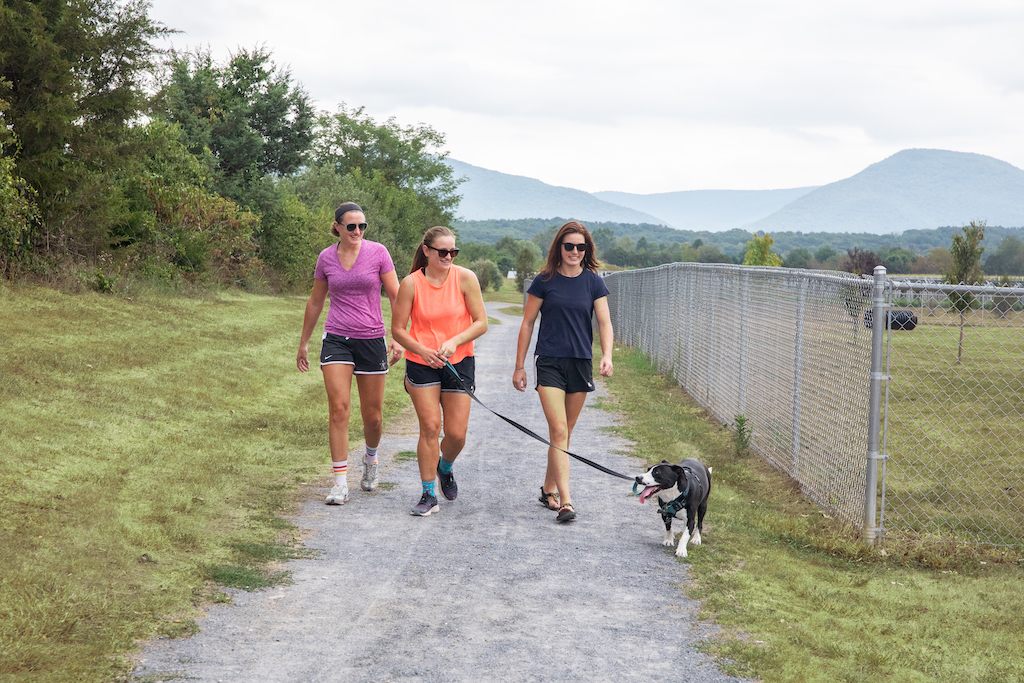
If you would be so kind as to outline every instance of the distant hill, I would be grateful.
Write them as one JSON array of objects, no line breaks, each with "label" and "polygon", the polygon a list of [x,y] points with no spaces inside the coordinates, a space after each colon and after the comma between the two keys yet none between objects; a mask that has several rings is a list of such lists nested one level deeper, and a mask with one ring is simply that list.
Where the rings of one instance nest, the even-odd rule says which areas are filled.
[{"label": "distant hill", "polygon": [[507,174],[478,167],[452,159],[446,159],[456,176],[469,179],[458,188],[463,197],[458,210],[462,220],[546,218],[557,216],[566,216],[583,221],[607,221],[623,223],[646,223],[660,225],[666,224],[665,220],[649,214],[602,200],[584,191],[550,185],[535,179]]},{"label": "distant hill", "polygon": [[812,187],[790,189],[768,190],[699,190],[649,194],[637,194],[609,191],[597,192],[592,194],[603,200],[656,215],[667,221],[668,225],[676,229],[715,232],[739,228],[773,213],[795,200],[817,188]]},{"label": "distant hill", "polygon": [[852,177],[814,189],[769,215],[746,225],[746,229],[774,233],[784,231],[822,232],[858,232],[883,234],[964,224],[976,219],[986,220],[989,225],[1024,226],[1024,170],[994,158],[978,154],[924,149],[908,149],[870,166]]}]

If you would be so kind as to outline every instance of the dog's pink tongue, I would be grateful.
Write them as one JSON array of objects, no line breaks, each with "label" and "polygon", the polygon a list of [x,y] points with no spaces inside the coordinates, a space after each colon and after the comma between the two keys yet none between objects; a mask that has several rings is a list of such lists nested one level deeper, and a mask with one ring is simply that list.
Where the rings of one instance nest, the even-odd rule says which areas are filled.
[{"label": "dog's pink tongue", "polygon": [[656,485],[646,487],[640,495],[640,502],[641,504],[645,503],[646,499],[661,489],[661,487]]}]

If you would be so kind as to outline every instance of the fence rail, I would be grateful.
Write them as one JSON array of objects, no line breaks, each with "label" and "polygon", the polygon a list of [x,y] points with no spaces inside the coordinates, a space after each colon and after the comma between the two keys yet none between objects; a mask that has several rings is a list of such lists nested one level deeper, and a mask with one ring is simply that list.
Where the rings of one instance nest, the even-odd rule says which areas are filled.
[{"label": "fence rail", "polygon": [[[751,449],[799,482],[806,494],[840,519],[864,528],[867,541],[879,533],[956,539],[1019,546],[1024,525],[1020,476],[1021,412],[1024,348],[1018,302],[996,307],[981,299],[1008,295],[1000,288],[966,288],[886,280],[883,270],[874,293],[875,281],[843,273],[707,264],[668,264],[654,268],[608,274],[610,308],[617,339],[646,352],[658,370],[671,376],[699,403],[725,424],[742,415],[751,431]],[[916,329],[897,329],[890,305],[903,303],[917,320]],[[961,328],[979,327],[966,348],[958,341]],[[960,325],[960,297],[970,298]],[[873,469],[882,462],[879,486],[874,485]]]}]

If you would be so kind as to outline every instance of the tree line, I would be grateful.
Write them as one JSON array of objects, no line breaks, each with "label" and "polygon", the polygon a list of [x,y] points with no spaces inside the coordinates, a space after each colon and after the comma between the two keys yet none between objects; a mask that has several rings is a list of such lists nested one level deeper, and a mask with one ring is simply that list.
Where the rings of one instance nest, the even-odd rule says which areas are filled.
[{"label": "tree line", "polygon": [[[772,234],[771,253],[779,256],[784,267],[871,272],[875,265],[884,265],[890,274],[925,274],[942,275],[953,267],[950,247],[953,236],[962,232],[960,227],[942,227],[931,230],[909,230],[899,235],[876,235],[864,233],[815,233],[781,232]],[[614,266],[628,268],[644,268],[673,262],[746,263],[753,235],[740,229],[716,233],[677,230],[648,224],[623,224],[608,222],[586,222],[596,241],[601,261]],[[545,252],[553,231],[567,219],[546,219],[462,221],[456,223],[461,238],[485,243],[510,236],[536,241]],[[993,277],[1024,275],[1024,228],[987,227],[988,237],[997,245],[981,264],[982,273]],[[761,240],[764,236],[757,234],[753,240]]]},{"label": "tree line", "polygon": [[317,111],[304,87],[263,48],[241,49],[220,63],[206,49],[161,52],[154,42],[173,31],[148,18],[149,0],[6,0],[0,7],[0,216],[0,274],[8,278],[34,274],[49,278],[67,275],[97,289],[112,289],[132,281],[216,283],[277,288],[308,284],[318,252],[334,240],[328,232],[336,205],[345,200],[363,205],[370,220],[369,238],[387,245],[400,269],[408,269],[412,252],[427,226],[452,223],[459,201],[458,184],[445,160],[444,135],[427,125],[402,125],[397,120],[376,121],[361,108],[340,104],[334,112]]}]

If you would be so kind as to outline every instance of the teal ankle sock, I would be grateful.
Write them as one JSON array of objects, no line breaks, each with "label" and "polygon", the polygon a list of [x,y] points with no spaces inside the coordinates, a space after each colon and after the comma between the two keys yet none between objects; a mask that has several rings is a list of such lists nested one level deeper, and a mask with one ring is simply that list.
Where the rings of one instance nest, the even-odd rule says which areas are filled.
[{"label": "teal ankle sock", "polygon": [[427,482],[422,482],[423,492],[435,497],[436,497],[435,481],[431,481]]},{"label": "teal ankle sock", "polygon": [[442,457],[439,461],[439,465],[438,470],[442,473],[446,474],[450,473],[452,469],[453,463],[447,461]]}]

